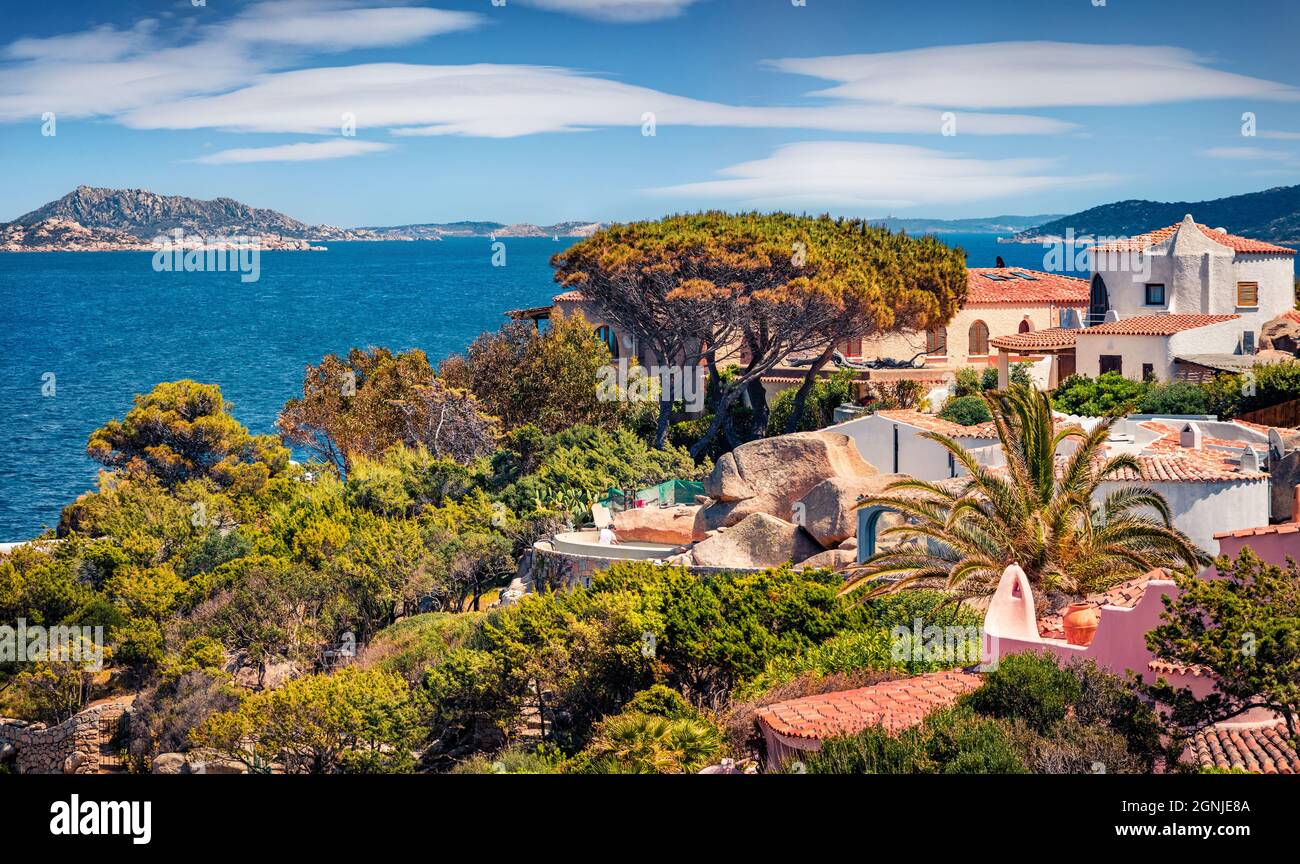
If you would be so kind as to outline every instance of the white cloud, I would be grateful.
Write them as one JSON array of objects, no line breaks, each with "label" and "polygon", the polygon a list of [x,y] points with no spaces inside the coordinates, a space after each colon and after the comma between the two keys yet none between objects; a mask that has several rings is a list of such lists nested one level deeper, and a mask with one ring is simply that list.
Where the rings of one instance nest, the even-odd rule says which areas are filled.
[{"label": "white cloud", "polygon": [[1110,182],[1116,178],[1100,175],[1068,177],[1050,173],[1054,160],[1038,159],[983,160],[916,146],[845,142],[807,142],[783,146],[766,158],[740,163],[719,171],[721,178],[648,190],[652,195],[730,201],[743,206],[794,208],[824,207],[885,209],[1006,198],[1030,192]]},{"label": "white cloud", "polygon": [[251,7],[221,28],[222,37],[250,43],[259,42],[332,50],[408,44],[433,36],[472,29],[482,22],[480,16],[471,13],[416,7],[355,8],[355,4],[344,0],[323,3],[310,0],[272,0]]},{"label": "white cloud", "polygon": [[1300,91],[1290,85],[1213,69],[1192,52],[1169,46],[1103,45],[1039,41],[991,43],[936,47],[881,53],[781,59],[769,62],[778,69],[840,83],[816,95],[871,102],[988,109],[1064,106],[1122,106],[1227,98],[1298,99]]},{"label": "white cloud", "polygon": [[623,23],[635,23],[674,17],[699,0],[519,0],[524,4],[547,10],[567,13],[600,20]]},{"label": "white cloud", "polygon": [[1232,160],[1259,161],[1290,161],[1295,158],[1293,154],[1287,152],[1251,146],[1230,146],[1211,148],[1202,151],[1203,155],[1213,158]]},{"label": "white cloud", "polygon": [[[342,112],[354,113],[360,128],[391,128],[399,135],[453,135],[505,137],[616,126],[639,128],[646,113],[654,114],[657,125],[750,128],[791,128],[841,132],[938,133],[942,127],[941,111],[905,106],[750,107],[701,101],[553,67],[487,64],[440,66],[401,64],[367,64],[298,70],[262,76],[256,83],[228,93],[147,104],[122,114],[121,121],[131,127],[181,129],[216,128],[248,132],[323,133],[337,130]],[[1052,134],[1073,128],[1062,121],[1031,116],[970,113],[958,117],[960,132],[974,134]]]},{"label": "white cloud", "polygon": [[193,161],[206,164],[225,164],[238,163],[315,161],[348,157],[388,150],[392,148],[391,144],[340,138],[321,142],[301,142],[275,146],[227,149],[203,156]]},{"label": "white cloud", "polygon": [[1270,131],[1262,131],[1258,132],[1258,137],[1262,138],[1278,140],[1300,140],[1300,132],[1294,131],[1272,130]]},{"label": "white cloud", "polygon": [[474,28],[483,17],[463,12],[396,6],[378,7],[360,0],[269,0],[246,7],[232,18],[195,25],[192,18],[173,32],[158,34],[156,21],[147,20],[124,32],[107,26],[45,39],[20,39],[0,52],[7,63],[0,64],[0,122],[31,119],[51,110],[62,117],[113,116],[144,106],[204,94],[219,93],[243,86],[276,69],[292,65],[305,54],[410,43],[434,35]]}]

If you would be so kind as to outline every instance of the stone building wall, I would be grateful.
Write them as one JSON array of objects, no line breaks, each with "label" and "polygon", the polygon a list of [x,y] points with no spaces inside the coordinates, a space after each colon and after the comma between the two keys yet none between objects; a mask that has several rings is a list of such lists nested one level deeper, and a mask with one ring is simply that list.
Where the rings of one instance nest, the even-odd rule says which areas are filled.
[{"label": "stone building wall", "polygon": [[46,727],[42,724],[22,724],[12,721],[0,721],[0,750],[11,745],[14,749],[14,768],[20,774],[56,774],[60,773],[93,774],[100,772],[102,743],[101,725],[121,718],[127,707],[121,704],[105,704],[90,708],[53,727]]}]

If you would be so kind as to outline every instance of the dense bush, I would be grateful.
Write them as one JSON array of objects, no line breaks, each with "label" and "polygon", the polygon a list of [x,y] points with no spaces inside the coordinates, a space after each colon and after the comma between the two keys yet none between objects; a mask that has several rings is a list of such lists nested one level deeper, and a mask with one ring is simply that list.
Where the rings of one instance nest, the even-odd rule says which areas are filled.
[{"label": "dense bush", "polygon": [[1204,386],[1182,381],[1147,384],[1146,391],[1138,405],[1136,412],[1146,414],[1191,415],[1212,414],[1209,394]]},{"label": "dense bush", "polygon": [[1220,375],[1206,385],[1211,412],[1225,419],[1291,401],[1300,398],[1300,361],[1288,361],[1283,363],[1254,366],[1248,373]]},{"label": "dense bush", "polygon": [[992,414],[987,404],[981,396],[962,396],[949,399],[937,416],[963,426],[971,426],[992,421]]},{"label": "dense bush", "polygon": [[1018,653],[1002,659],[996,669],[986,673],[981,687],[966,697],[965,701],[977,712],[992,717],[1021,720],[1037,733],[1045,733],[1064,718],[1072,705],[1078,702],[1081,694],[1081,684],[1070,671],[1060,668],[1053,657],[1047,654]]},{"label": "dense bush", "polygon": [[811,774],[1021,774],[1028,772],[1013,743],[1013,736],[1006,723],[979,715],[967,708],[952,708],[931,713],[922,723],[891,736],[879,727],[870,727],[855,735],[825,740],[820,751],[807,754],[802,769]]},{"label": "dense bush", "polygon": [[[856,373],[852,370],[841,370],[827,377],[815,381],[808,394],[795,431],[812,431],[832,425],[835,408],[853,400],[854,380]],[[784,434],[795,403],[798,387],[791,387],[781,392],[770,405],[766,435],[771,436]]]},{"label": "dense bush", "polygon": [[1144,382],[1131,380],[1116,372],[1107,372],[1094,379],[1081,375],[1072,375],[1063,380],[1053,395],[1053,406],[1057,411],[1080,416],[1101,417],[1134,413],[1146,394],[1147,386]]}]

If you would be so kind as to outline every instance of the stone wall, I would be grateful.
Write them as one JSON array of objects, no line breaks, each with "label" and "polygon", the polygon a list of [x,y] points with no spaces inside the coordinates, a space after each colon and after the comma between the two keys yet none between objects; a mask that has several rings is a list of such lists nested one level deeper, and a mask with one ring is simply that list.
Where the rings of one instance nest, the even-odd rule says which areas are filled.
[{"label": "stone wall", "polygon": [[24,724],[14,721],[0,721],[0,749],[14,748],[14,767],[19,774],[56,774],[60,773],[91,774],[99,773],[101,768],[101,724],[120,720],[127,707],[121,704],[105,704],[90,708],[55,726],[46,728],[42,723]]}]

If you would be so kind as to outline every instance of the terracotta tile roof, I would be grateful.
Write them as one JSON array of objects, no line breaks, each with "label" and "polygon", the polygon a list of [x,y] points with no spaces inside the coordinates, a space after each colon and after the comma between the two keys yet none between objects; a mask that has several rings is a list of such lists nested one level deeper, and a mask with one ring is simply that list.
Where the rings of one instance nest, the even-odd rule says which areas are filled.
[{"label": "terracotta tile roof", "polygon": [[774,731],[786,736],[815,740],[856,733],[868,727],[879,725],[892,734],[917,724],[933,711],[954,704],[959,697],[980,686],[980,675],[956,669],[889,681],[862,688],[800,698],[767,706],[757,712],[758,719]]},{"label": "terracotta tile roof", "polygon": [[[1265,254],[1269,253],[1295,255],[1296,250],[1266,242],[1218,231],[1197,222],[1196,227],[1208,238],[1239,253],[1254,254]],[[1179,222],[1173,225],[1130,238],[1126,238],[1094,246],[1092,252],[1128,252],[1141,251],[1170,239],[1183,223]]]},{"label": "terracotta tile roof", "polygon": [[1191,749],[1200,767],[1217,767],[1222,769],[1241,768],[1254,773],[1275,774],[1300,774],[1300,755],[1289,741],[1284,723],[1269,726],[1252,728],[1215,726],[1197,733],[1192,740]]},{"label": "terracotta tile roof", "polygon": [[1007,303],[1067,304],[1087,305],[1090,285],[1089,280],[1065,275],[1012,267],[997,268],[968,268],[968,287],[967,304]]},{"label": "terracotta tile roof", "polygon": [[1241,317],[1234,314],[1211,315],[1207,314],[1170,314],[1159,315],[1136,316],[1079,330],[1078,334],[1095,335],[1136,335],[1167,336],[1189,330],[1233,320]]},{"label": "terracotta tile roof", "polygon": [[997,434],[994,424],[990,422],[968,426],[964,426],[933,415],[926,414],[910,409],[887,409],[874,412],[878,415],[887,419],[913,426],[922,430],[936,432],[954,438],[982,438],[997,439]]},{"label": "terracotta tile roof", "polygon": [[1159,658],[1148,661],[1147,668],[1159,675],[1189,675],[1195,677],[1209,674],[1208,668],[1197,664],[1185,664]]},{"label": "terracotta tile roof", "polygon": [[1286,523],[1217,533],[1213,535],[1214,539],[1219,539],[1231,537],[1238,538],[1261,536],[1291,534],[1300,532],[1300,524],[1292,522]]},{"label": "terracotta tile roof", "polygon": [[1107,480],[1151,482],[1227,482],[1268,480],[1269,474],[1262,472],[1242,472],[1236,466],[1236,460],[1229,458],[1227,454],[1219,454],[1211,450],[1194,451],[1185,449],[1182,453],[1143,453],[1136,457],[1139,464],[1138,471],[1123,469],[1110,476]]},{"label": "terracotta tile roof", "polygon": [[552,297],[552,302],[577,301],[582,301],[588,299],[582,290],[570,290]]},{"label": "terracotta tile roof", "polygon": [[995,337],[989,340],[992,346],[1009,350],[1029,350],[1050,348],[1051,349],[1073,347],[1076,342],[1076,330],[1056,328],[1048,328],[1042,330],[1032,331]]}]

